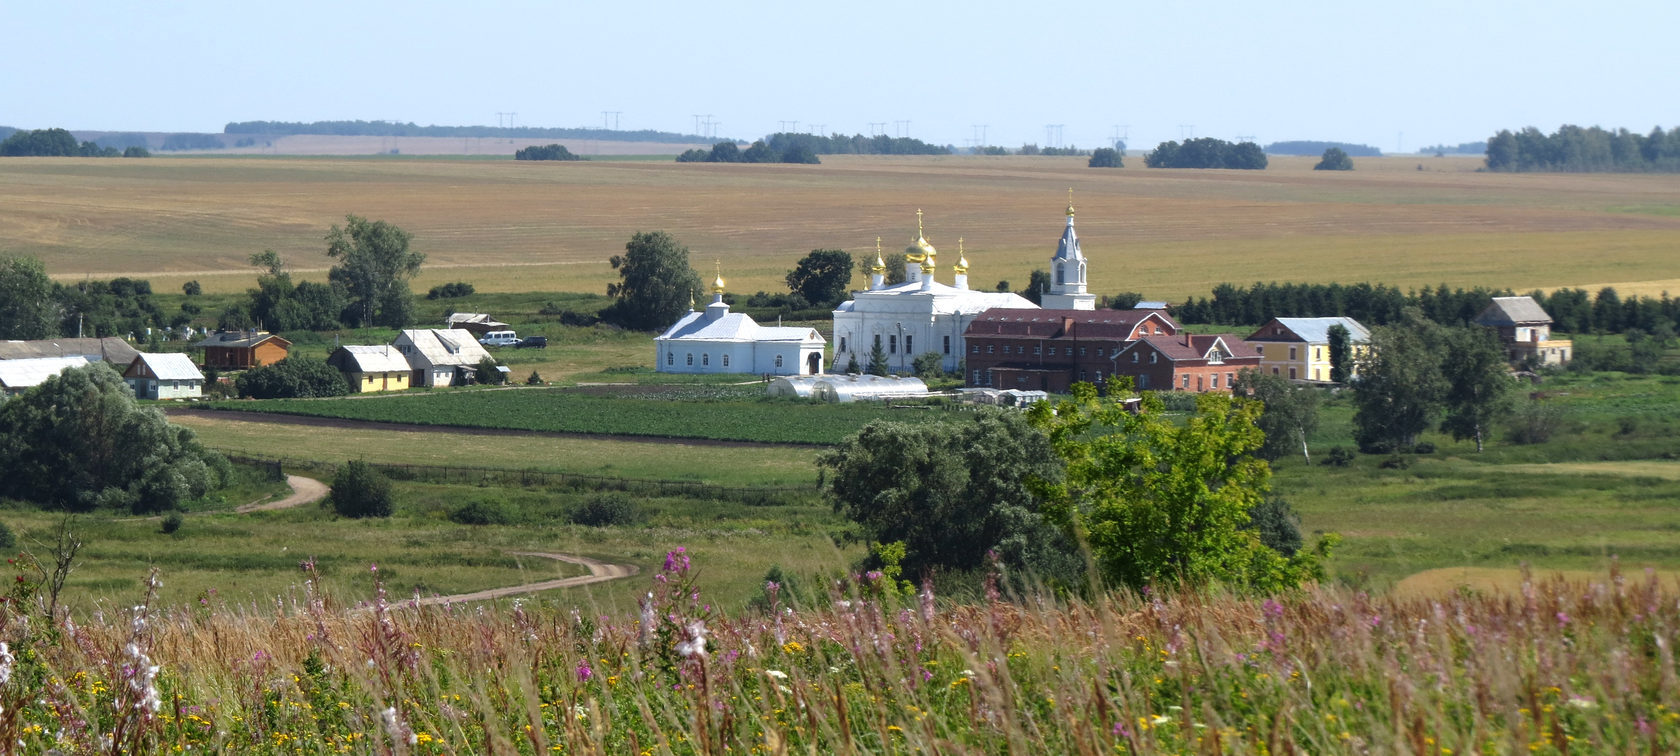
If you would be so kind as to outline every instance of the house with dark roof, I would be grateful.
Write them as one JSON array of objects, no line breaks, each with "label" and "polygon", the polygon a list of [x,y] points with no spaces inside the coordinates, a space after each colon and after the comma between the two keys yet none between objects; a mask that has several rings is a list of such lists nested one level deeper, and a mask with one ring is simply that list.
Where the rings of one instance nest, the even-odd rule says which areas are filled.
[{"label": "house with dark roof", "polygon": [[[1323,382],[1331,381],[1330,329],[1339,324],[1349,332],[1350,356],[1356,363],[1369,346],[1370,334],[1367,328],[1353,318],[1337,316],[1333,317],[1279,317],[1268,321],[1245,339],[1262,356],[1260,370],[1292,380]],[[1350,375],[1357,374],[1354,365],[1348,365]]]},{"label": "house with dark roof", "polygon": [[1120,350],[1115,359],[1115,374],[1133,377],[1137,390],[1206,392],[1213,391],[1229,393],[1238,373],[1246,369],[1258,369],[1261,361],[1259,353],[1250,345],[1232,334],[1195,334],[1183,333],[1178,335],[1154,334],[1143,336]]},{"label": "house with dark roof", "polygon": [[203,365],[207,368],[241,370],[277,363],[288,356],[291,342],[277,335],[262,331],[218,331],[192,346],[204,349]]},{"label": "house with dark roof", "polygon": [[1116,372],[1115,354],[1137,339],[1150,335],[1175,336],[1182,327],[1162,309],[1111,310],[994,308],[980,313],[964,330],[966,381],[969,386],[1065,393],[1074,382],[1101,383]]},{"label": "house with dark roof", "polygon": [[144,399],[193,399],[203,396],[204,376],[188,355],[179,353],[163,353],[157,354],[139,353],[123,372],[123,377],[137,397]]},{"label": "house with dark roof", "polygon": [[1538,303],[1528,296],[1510,297],[1494,297],[1489,305],[1475,318],[1474,323],[1494,329],[1506,352],[1508,361],[1514,366],[1537,365],[1563,365],[1572,357],[1572,340],[1551,338],[1550,329],[1553,320]]}]

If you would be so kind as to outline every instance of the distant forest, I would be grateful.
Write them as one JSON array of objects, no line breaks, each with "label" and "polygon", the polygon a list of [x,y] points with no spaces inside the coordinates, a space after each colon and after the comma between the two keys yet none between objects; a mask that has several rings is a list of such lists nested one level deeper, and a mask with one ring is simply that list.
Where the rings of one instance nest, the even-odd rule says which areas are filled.
[{"label": "distant forest", "polygon": [[1665,132],[1659,125],[1646,136],[1623,129],[1608,131],[1596,126],[1585,128],[1566,124],[1548,135],[1531,126],[1515,133],[1505,129],[1489,139],[1486,151],[1486,167],[1493,171],[1530,172],[1680,172],[1680,126]]},{"label": "distant forest", "polygon": [[1442,144],[1420,148],[1417,152],[1421,154],[1450,155],[1469,155],[1474,154],[1478,155],[1486,153],[1487,141],[1474,141],[1451,145]]},{"label": "distant forest", "polygon": [[296,135],[373,136],[526,138],[531,139],[590,139],[606,141],[634,141],[672,143],[686,143],[700,141],[705,137],[650,130],[626,131],[590,128],[509,127],[420,125],[387,121],[358,121],[281,122],[269,121],[230,122],[224,128],[224,134],[244,134],[273,136]]},{"label": "distant forest", "polygon": [[1163,142],[1144,156],[1145,166],[1151,168],[1247,169],[1257,170],[1266,168],[1268,163],[1265,153],[1258,145],[1252,142],[1233,143],[1214,138],[1190,138],[1181,145],[1178,141]]},{"label": "distant forest", "polygon": [[803,133],[785,133],[779,132],[770,135],[764,139],[767,146],[776,152],[785,154],[803,148],[814,154],[923,155],[942,155],[951,153],[950,148],[931,144],[912,138],[897,138],[880,135],[869,137],[859,134],[848,136],[837,134],[826,136]]},{"label": "distant forest", "polygon": [[1328,149],[1337,147],[1351,157],[1379,157],[1383,154],[1378,148],[1367,145],[1328,141],[1295,140],[1271,143],[1264,148],[1265,153],[1280,155],[1311,156],[1320,156]]},{"label": "distant forest", "polygon": [[[1490,302],[1490,297],[1515,295],[1510,289],[1450,289],[1445,285],[1408,292],[1383,284],[1310,284],[1259,282],[1247,287],[1223,282],[1212,290],[1212,298],[1191,298],[1171,310],[1179,322],[1244,326],[1258,326],[1273,317],[1348,316],[1368,326],[1401,322],[1403,309],[1416,306],[1429,320],[1450,326],[1470,323]],[[1595,294],[1581,289],[1559,289],[1548,295],[1538,291],[1528,293],[1554,320],[1554,330],[1570,333],[1619,333],[1635,331],[1671,334],[1680,329],[1680,299],[1631,296],[1623,300],[1613,288],[1607,286]]]}]

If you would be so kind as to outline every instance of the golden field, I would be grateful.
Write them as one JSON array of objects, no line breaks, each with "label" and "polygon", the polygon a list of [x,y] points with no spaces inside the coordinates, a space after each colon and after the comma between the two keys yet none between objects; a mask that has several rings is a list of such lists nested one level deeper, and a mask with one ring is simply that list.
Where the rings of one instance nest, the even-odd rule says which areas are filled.
[{"label": "golden field", "polygon": [[1088,169],[1081,158],[826,156],[818,166],[622,162],[544,163],[472,160],[295,158],[5,159],[0,165],[0,253],[38,255],[58,278],[148,276],[162,292],[196,278],[210,291],[243,290],[256,275],[245,258],[264,249],[278,250],[304,277],[319,276],[329,264],[321,236],[347,213],[387,220],[409,231],[428,261],[416,288],[465,279],[483,291],[601,291],[615,276],[607,261],[638,230],[667,230],[691,248],[695,267],[709,273],[716,258],[734,291],[781,290],[783,274],[809,249],[835,247],[868,256],[878,235],[889,253],[911,239],[918,207],[948,269],[963,237],[975,288],[991,288],[1002,278],[1018,287],[1051,256],[1070,186],[1095,292],[1128,290],[1177,301],[1224,281],[1371,281],[1411,287],[1441,283],[1536,288],[1614,285],[1626,292],[1680,291],[1680,175],[1478,173],[1479,159],[1395,157],[1357,160],[1353,173],[1313,172],[1314,158],[1275,157],[1266,171],[1149,170],[1135,156],[1120,170]]}]

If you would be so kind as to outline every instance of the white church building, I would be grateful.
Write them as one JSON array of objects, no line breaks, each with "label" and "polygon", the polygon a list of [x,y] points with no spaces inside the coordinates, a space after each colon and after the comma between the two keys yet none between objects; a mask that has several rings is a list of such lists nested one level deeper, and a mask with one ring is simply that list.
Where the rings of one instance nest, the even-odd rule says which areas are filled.
[{"label": "white church building", "polygon": [[[887,357],[889,372],[910,374],[916,357],[931,352],[941,355],[944,370],[957,371],[966,351],[963,335],[971,322],[988,309],[1039,309],[1029,300],[1015,293],[976,291],[968,288],[968,263],[959,242],[959,254],[950,286],[935,281],[937,249],[925,239],[919,210],[917,236],[906,250],[905,283],[885,285],[886,266],[878,247],[868,290],[855,292],[852,299],[841,304],[833,313],[834,371],[842,371],[854,358],[860,368],[867,368],[874,345],[880,344]],[[1095,296],[1086,291],[1087,266],[1073,228],[1073,209],[1071,202],[1067,210],[1067,225],[1052,261],[1052,287],[1042,298],[1045,308],[1095,310]]]},{"label": "white church building", "polygon": [[826,341],[815,329],[799,327],[763,326],[744,313],[731,313],[723,300],[724,282],[720,274],[713,282],[713,301],[702,311],[691,310],[656,339],[656,371],[670,373],[733,373],[767,375],[819,374],[823,372],[823,357]]}]

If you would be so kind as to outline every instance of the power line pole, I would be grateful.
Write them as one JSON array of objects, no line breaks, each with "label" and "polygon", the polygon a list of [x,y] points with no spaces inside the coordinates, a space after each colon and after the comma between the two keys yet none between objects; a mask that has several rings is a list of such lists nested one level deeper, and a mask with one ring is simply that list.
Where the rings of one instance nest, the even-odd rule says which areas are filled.
[{"label": "power line pole", "polygon": [[1194,137],[1195,124],[1180,124],[1179,127],[1181,131],[1181,138],[1187,139]]},{"label": "power line pole", "polygon": [[827,124],[813,124],[810,131],[808,133],[815,135],[822,135],[826,128]]},{"label": "power line pole", "polygon": [[987,124],[974,124],[970,126],[975,130],[976,138],[976,143],[978,147],[983,147],[987,146],[986,137],[986,131],[989,125]]},{"label": "power line pole", "polygon": [[910,120],[899,120],[894,121],[898,138],[908,138],[910,131],[909,129],[911,122]]},{"label": "power line pole", "polygon": [[868,122],[871,136],[884,135],[887,122]]}]

